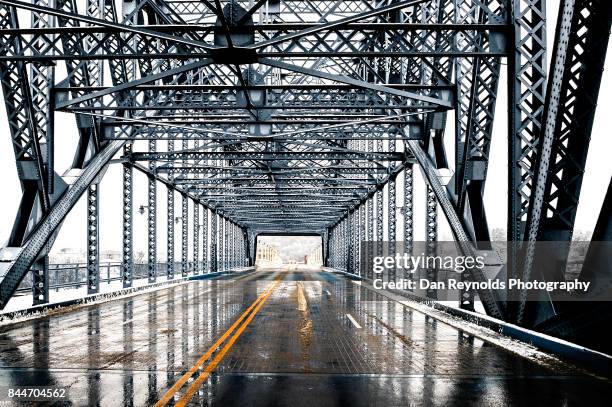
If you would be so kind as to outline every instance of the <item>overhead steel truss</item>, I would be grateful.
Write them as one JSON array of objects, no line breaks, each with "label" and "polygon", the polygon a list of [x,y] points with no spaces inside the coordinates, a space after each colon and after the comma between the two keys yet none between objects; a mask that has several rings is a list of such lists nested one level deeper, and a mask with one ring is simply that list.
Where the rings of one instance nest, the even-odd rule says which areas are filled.
[{"label": "overhead steel truss", "polygon": [[[483,198],[492,138],[498,91],[504,85],[508,94],[508,180],[491,180],[508,184],[508,241],[521,243],[527,255],[523,262],[516,245],[509,245],[507,276],[533,277],[535,267],[545,276],[563,272],[568,248],[552,253],[560,268],[549,271],[532,252],[536,240],[571,240],[610,29],[611,3],[604,0],[561,0],[550,71],[546,65],[546,2],[542,0],[269,0],[265,1],[89,0],[0,0],[0,79],[22,192],[20,207],[7,247],[2,250],[0,308],[5,306],[24,277],[32,271],[35,303],[48,302],[47,256],[61,223],[82,195],[87,194],[87,292],[99,291],[99,225],[100,182],[109,163],[122,163],[123,236],[122,285],[131,287],[133,275],[134,210],[147,211],[148,281],[160,278],[157,263],[166,260],[165,277],[220,271],[253,263],[254,237],[263,233],[319,233],[324,239],[326,265],[371,278],[361,267],[362,241],[402,240],[405,251],[413,250],[413,176],[420,170],[426,182],[426,234],[429,250],[435,251],[438,219],[443,215],[466,254],[487,248],[490,237]],[[487,291],[477,293],[489,315],[534,327],[549,327],[557,332],[567,310],[552,303],[531,304],[522,297],[511,303]],[[55,173],[55,111],[74,115],[79,138],[72,170],[65,177]],[[164,260],[158,253],[158,186],[166,187],[167,248]],[[148,177],[148,205],[133,207],[134,171]],[[444,136],[454,133],[454,165],[448,165]],[[461,306],[473,310],[474,293],[463,293]],[[611,212],[604,206],[598,225],[608,223]],[[463,277],[480,281],[487,276],[471,271]],[[454,174],[450,182],[441,182],[441,169]],[[176,238],[180,239],[180,257],[174,252]],[[611,237],[602,232],[597,237],[606,241]]]}]

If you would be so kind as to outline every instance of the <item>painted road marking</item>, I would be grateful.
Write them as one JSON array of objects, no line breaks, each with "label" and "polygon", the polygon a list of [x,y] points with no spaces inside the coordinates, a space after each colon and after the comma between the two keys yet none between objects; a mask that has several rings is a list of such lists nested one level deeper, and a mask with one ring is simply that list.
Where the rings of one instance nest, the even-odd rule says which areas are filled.
[{"label": "painted road marking", "polygon": [[361,329],[362,327],[353,317],[351,314],[346,314],[347,317],[357,329]]},{"label": "painted road marking", "polygon": [[[246,317],[247,324],[250,322],[256,313],[261,307],[259,305],[263,303],[272,292],[274,288],[279,284],[279,278],[275,282],[270,285],[232,325],[207,351],[169,390],[165,393],[155,405],[155,407],[159,407],[167,405],[173,398],[175,394],[197,371],[202,369],[204,364],[212,355],[225,341]],[[256,311],[247,318],[247,316],[252,310]],[[243,323],[242,329],[243,331],[245,327]]]},{"label": "painted road marking", "polygon": [[271,289],[267,292],[265,296],[257,305],[257,306],[233,336],[200,375],[191,385],[183,396],[175,405],[177,407],[184,407],[193,397],[203,383],[209,376],[223,358],[226,353],[230,349],[265,303],[268,298],[279,284],[281,280],[277,279],[272,285]]},{"label": "painted road marking", "polygon": [[297,282],[297,292],[298,310],[302,312],[305,312],[308,308],[307,302],[304,291],[303,285],[301,282]]}]

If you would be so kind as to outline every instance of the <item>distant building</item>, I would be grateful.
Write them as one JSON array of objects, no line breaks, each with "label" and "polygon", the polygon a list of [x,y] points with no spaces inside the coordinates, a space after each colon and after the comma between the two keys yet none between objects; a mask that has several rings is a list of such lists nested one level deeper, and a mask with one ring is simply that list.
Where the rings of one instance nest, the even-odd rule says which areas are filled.
[{"label": "distant building", "polygon": [[63,248],[56,252],[51,252],[49,255],[49,260],[50,264],[71,264],[82,263],[86,262],[86,254],[84,250],[79,250],[71,248]]},{"label": "distant building", "polygon": [[262,266],[273,266],[282,265],[283,262],[278,250],[276,247],[265,243],[259,243],[257,247],[256,260],[256,264]]},{"label": "distant building", "polygon": [[322,255],[322,248],[320,245],[314,249],[308,254],[305,257],[305,264],[313,266],[320,266],[323,264]]},{"label": "distant building", "polygon": [[[49,260],[50,264],[77,264],[86,262],[86,252],[83,250],[78,250],[71,248],[63,248],[56,252],[51,252],[49,255]],[[121,262],[122,254],[120,250],[106,250],[100,252],[100,262],[109,263]]]}]

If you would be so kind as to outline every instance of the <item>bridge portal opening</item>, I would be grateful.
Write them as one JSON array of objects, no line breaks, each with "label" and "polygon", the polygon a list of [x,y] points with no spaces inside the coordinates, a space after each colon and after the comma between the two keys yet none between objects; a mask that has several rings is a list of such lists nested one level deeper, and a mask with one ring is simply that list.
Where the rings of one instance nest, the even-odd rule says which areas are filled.
[{"label": "bridge portal opening", "polygon": [[323,264],[323,247],[321,235],[258,235],[256,241],[256,254],[255,265],[257,268],[280,267],[287,267],[296,269],[311,270],[319,269]]}]

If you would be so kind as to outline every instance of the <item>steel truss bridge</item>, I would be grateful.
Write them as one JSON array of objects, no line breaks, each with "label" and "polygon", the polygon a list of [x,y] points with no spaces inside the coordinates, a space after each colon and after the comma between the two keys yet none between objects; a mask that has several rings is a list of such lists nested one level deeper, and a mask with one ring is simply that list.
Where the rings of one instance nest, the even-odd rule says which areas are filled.
[{"label": "steel truss bridge", "polygon": [[[131,287],[134,274],[134,172],[144,173],[148,180],[147,226],[147,278],[153,284],[160,276],[160,261],[166,278],[216,272],[253,264],[256,236],[264,234],[317,234],[323,237],[325,266],[368,277],[366,270],[360,270],[360,241],[397,240],[399,230],[408,249],[413,239],[413,177],[422,174],[427,185],[426,202],[427,242],[436,242],[438,218],[443,215],[464,255],[485,249],[491,240],[486,214],[483,195],[486,182],[507,184],[507,241],[523,243],[509,246],[508,263],[497,276],[546,279],[564,274],[569,250],[562,244],[544,257],[533,254],[536,241],[571,241],[610,32],[612,3],[605,0],[561,0],[553,49],[547,49],[545,0],[261,0],[257,1],[179,0],[0,0],[0,80],[12,143],[21,187],[20,207],[7,245],[2,251],[0,305],[3,309],[26,277],[31,278],[35,305],[49,302],[49,252],[67,214],[83,196],[87,201],[87,293],[97,293],[100,285],[99,204],[105,193],[98,186],[110,164],[123,166],[123,224],[121,274],[123,287]],[[492,317],[587,344],[604,330],[612,309],[607,303],[557,303],[552,299],[529,303],[523,294],[511,301],[492,291],[463,292],[461,307],[471,310],[476,297]],[[507,142],[508,179],[487,179],[490,151],[493,136]],[[609,186],[592,241],[612,241],[612,190]],[[79,145],[56,142],[62,131],[54,121],[58,111],[75,117]],[[72,170],[58,175],[53,158],[58,149],[75,149]],[[167,230],[157,230],[158,188],[167,190]],[[583,270],[582,278],[594,280],[610,278],[610,268],[600,265]],[[494,116],[507,113],[507,132],[493,135]],[[158,256],[158,237],[167,234],[166,259]],[[464,278],[480,282],[492,276],[472,270]],[[507,95],[507,106],[496,103],[502,89]],[[182,242],[180,253],[174,253],[175,238]],[[182,225],[175,228],[175,217],[182,217]]]}]

